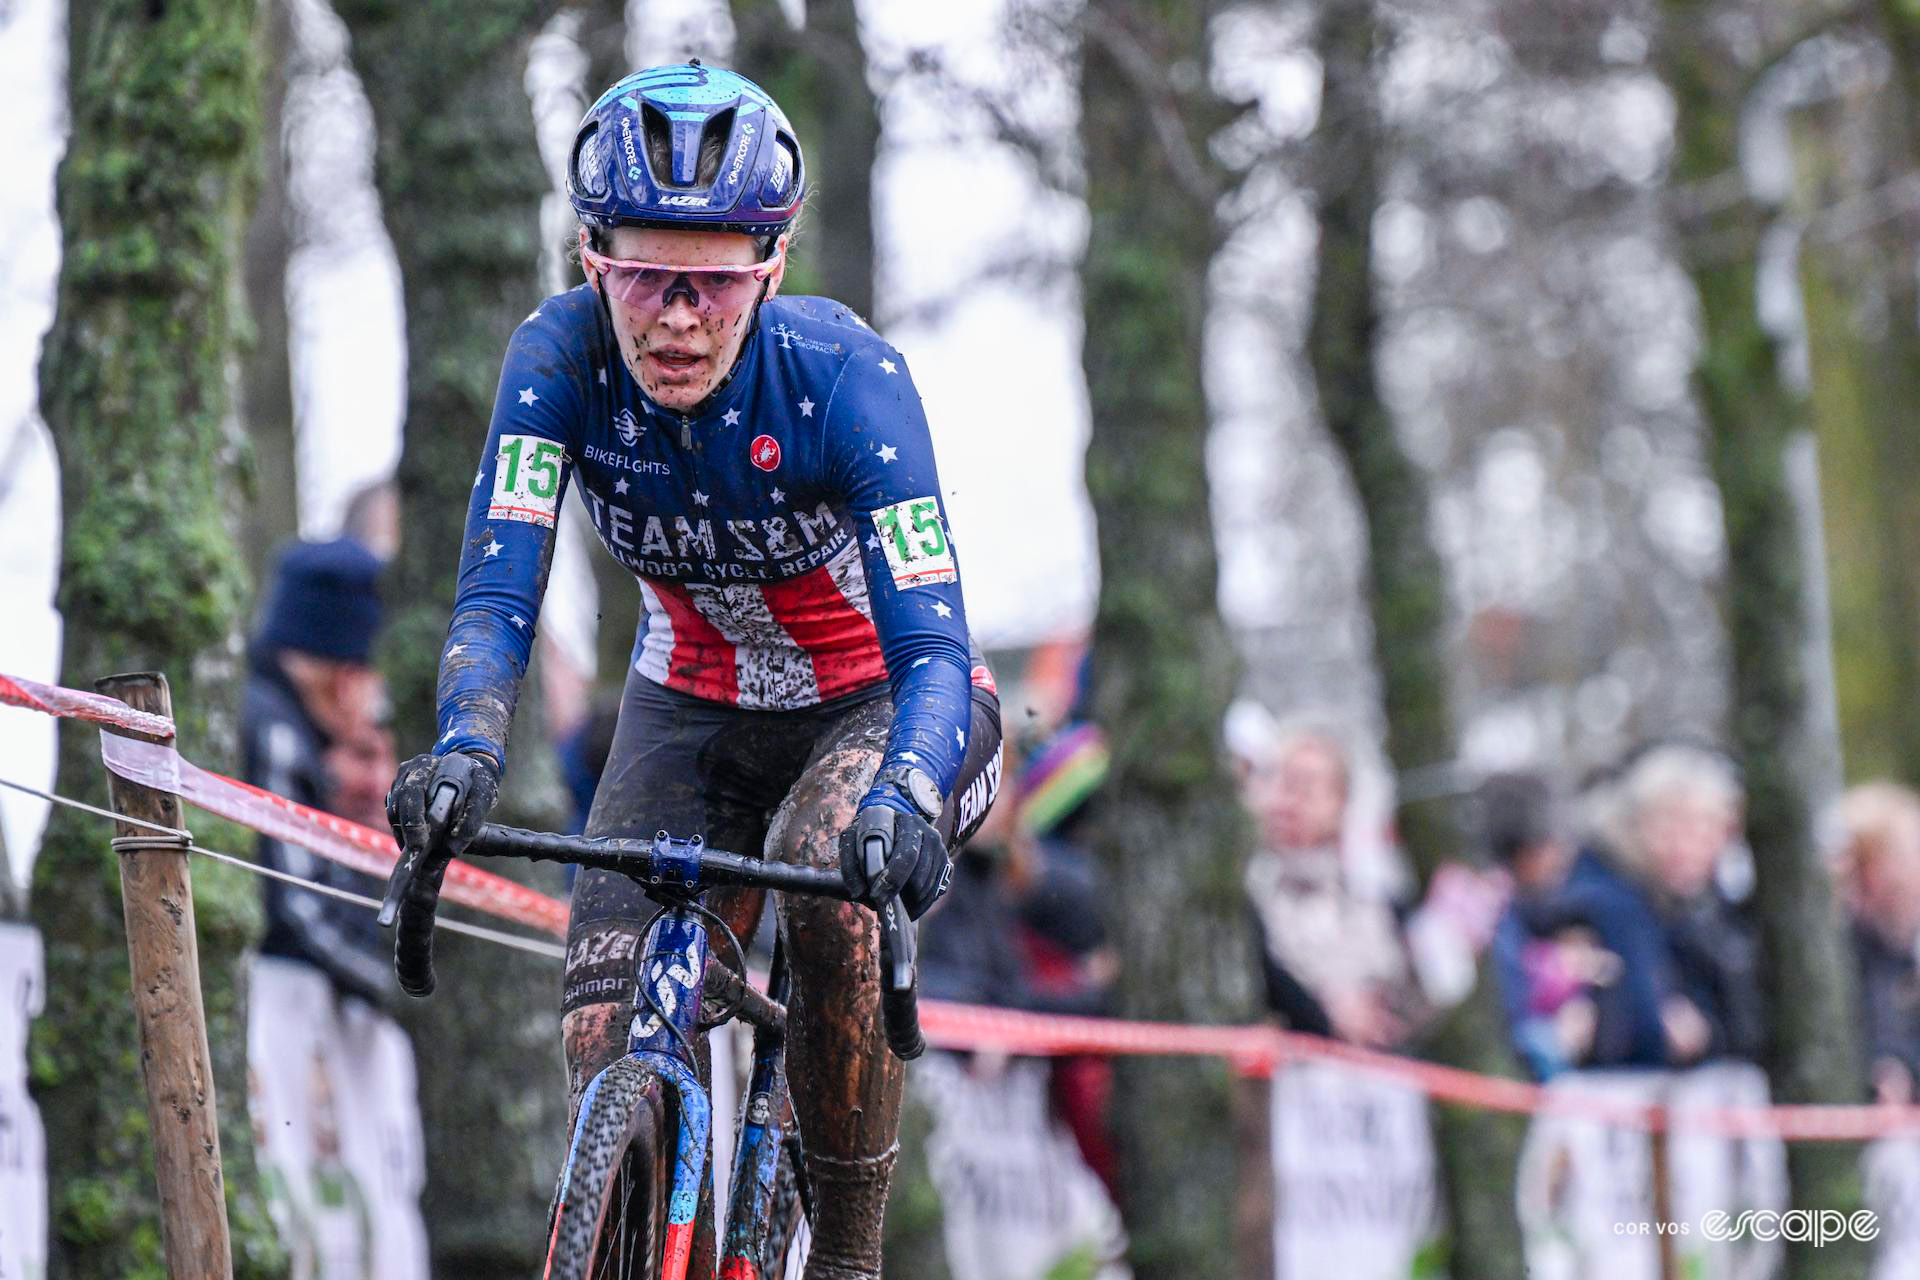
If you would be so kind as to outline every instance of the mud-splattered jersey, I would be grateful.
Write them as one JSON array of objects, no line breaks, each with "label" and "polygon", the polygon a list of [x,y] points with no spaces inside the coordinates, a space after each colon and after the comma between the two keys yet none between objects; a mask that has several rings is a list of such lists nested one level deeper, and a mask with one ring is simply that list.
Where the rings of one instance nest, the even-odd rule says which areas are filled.
[{"label": "mud-splattered jersey", "polygon": [[[776,298],[763,305],[731,378],[693,415],[654,405],[629,374],[597,296],[585,285],[546,300],[515,332],[506,356],[489,436],[473,485],[454,612],[439,679],[440,753],[471,748],[499,757],[529,655],[561,501],[574,480],[604,547],[639,577],[645,606],[633,657],[639,673],[663,685],[706,700],[771,711],[810,706],[890,681],[895,712],[886,763],[914,763],[950,791],[964,752],[971,681],[991,682],[970,648],[959,577],[924,413],[902,356],[842,305],[820,298]],[[875,794],[909,812],[900,797]]]}]

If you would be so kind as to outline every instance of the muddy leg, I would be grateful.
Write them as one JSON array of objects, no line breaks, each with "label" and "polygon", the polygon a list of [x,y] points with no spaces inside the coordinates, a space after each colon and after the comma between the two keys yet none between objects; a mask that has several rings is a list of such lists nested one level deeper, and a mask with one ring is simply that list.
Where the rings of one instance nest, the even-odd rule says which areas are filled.
[{"label": "muddy leg", "polygon": [[[880,1276],[882,1219],[895,1156],[905,1067],[887,1051],[880,1022],[876,922],[867,909],[823,899],[794,897],[783,900],[782,922],[794,980],[788,1047],[793,1096],[813,1190],[814,1244],[806,1275],[813,1280],[871,1280]],[[851,713],[845,731],[837,732],[801,777],[776,818],[767,843],[771,857],[829,868],[837,867],[837,837],[849,823],[878,766],[889,720],[885,702]]]}]

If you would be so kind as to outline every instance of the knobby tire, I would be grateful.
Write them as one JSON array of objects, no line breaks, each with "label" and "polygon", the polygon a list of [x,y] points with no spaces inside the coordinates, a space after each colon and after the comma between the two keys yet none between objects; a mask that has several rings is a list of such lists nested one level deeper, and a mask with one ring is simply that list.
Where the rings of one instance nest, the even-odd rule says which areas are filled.
[{"label": "knobby tire", "polygon": [[676,1124],[671,1088],[652,1069],[632,1058],[624,1058],[609,1067],[590,1104],[578,1149],[571,1154],[572,1175],[561,1172],[568,1198],[557,1200],[543,1280],[657,1280],[665,1239]]}]

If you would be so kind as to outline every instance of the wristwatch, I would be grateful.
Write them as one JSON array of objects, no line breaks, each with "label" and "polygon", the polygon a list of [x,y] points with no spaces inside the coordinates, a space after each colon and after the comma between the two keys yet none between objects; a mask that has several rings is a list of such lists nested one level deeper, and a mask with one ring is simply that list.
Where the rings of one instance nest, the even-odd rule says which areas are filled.
[{"label": "wristwatch", "polygon": [[935,780],[923,770],[910,765],[894,764],[882,769],[876,777],[876,782],[890,784],[913,805],[923,818],[930,822],[937,820],[944,807],[944,799]]}]

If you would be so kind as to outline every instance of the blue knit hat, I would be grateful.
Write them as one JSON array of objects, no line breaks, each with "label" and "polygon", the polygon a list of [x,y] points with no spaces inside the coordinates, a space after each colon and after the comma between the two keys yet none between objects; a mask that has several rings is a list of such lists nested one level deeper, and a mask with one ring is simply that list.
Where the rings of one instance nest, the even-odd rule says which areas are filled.
[{"label": "blue knit hat", "polygon": [[257,642],[268,651],[292,650],[316,656],[361,664],[369,663],[383,611],[377,587],[382,562],[357,540],[343,537],[329,542],[296,542],[281,553]]}]

